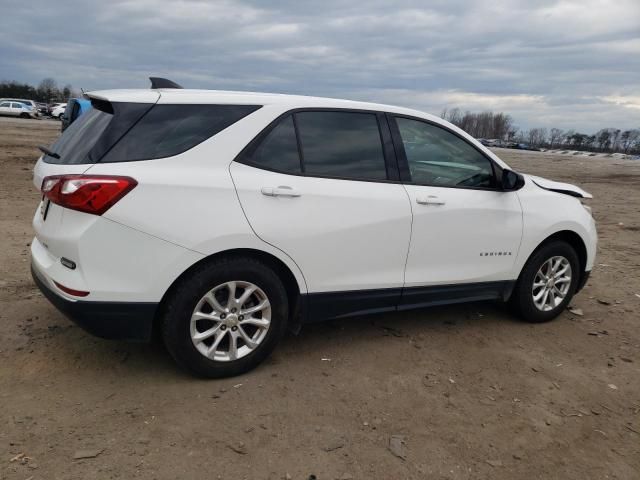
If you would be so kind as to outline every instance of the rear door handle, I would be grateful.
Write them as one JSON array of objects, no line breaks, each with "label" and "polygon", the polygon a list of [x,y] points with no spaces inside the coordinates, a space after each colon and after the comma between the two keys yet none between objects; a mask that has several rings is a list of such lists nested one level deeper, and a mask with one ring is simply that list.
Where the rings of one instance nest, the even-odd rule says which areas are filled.
[{"label": "rear door handle", "polygon": [[275,197],[299,197],[302,195],[297,191],[289,186],[279,186],[277,187],[262,187],[261,192],[263,195]]},{"label": "rear door handle", "polygon": [[446,202],[438,197],[434,195],[429,195],[425,197],[418,197],[416,198],[416,202],[421,205],[431,205],[438,206],[445,205]]}]

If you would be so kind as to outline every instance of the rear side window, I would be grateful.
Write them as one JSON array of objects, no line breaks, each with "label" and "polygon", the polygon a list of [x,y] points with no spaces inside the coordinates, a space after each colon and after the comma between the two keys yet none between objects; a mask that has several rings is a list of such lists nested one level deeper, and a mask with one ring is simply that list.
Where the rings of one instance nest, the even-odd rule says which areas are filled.
[{"label": "rear side window", "polygon": [[173,156],[181,153],[195,146],[226,128],[259,108],[258,106],[240,105],[203,105],[182,104],[178,105],[155,105],[106,155],[100,162],[116,162],[155,159]]},{"label": "rear side window", "polygon": [[158,105],[138,103],[108,102],[93,100],[91,109],[70,125],[49,149],[60,155],[59,159],[45,155],[44,160],[49,163],[66,164],[87,164],[101,162],[118,162],[164,158],[182,153],[223,130],[260,107],[253,105]]},{"label": "rear side window", "polygon": [[296,119],[301,146],[304,172],[310,176],[323,176],[362,180],[387,180],[387,175],[382,143],[376,115],[371,113],[327,111],[296,112]]},{"label": "rear side window", "polygon": [[271,170],[287,173],[297,174],[301,173],[301,167],[299,154],[293,117],[290,115],[283,119],[265,136],[263,140],[248,152],[244,155],[244,161],[259,167]]}]

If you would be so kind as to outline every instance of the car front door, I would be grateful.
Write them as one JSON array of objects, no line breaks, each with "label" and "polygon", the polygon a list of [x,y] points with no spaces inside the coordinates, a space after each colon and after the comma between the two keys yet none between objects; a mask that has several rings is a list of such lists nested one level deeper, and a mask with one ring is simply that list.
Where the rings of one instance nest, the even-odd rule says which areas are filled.
[{"label": "car front door", "polygon": [[310,320],[321,318],[336,318],[356,312],[394,310],[399,299],[404,281],[404,266],[409,246],[411,227],[411,209],[406,192],[399,181],[390,134],[384,115],[373,112],[337,110],[295,111],[282,117],[255,139],[231,166],[231,173],[243,208],[250,224],[259,238],[283,251],[298,264],[307,282]]},{"label": "car front door", "polygon": [[437,124],[410,117],[394,116],[390,123],[399,157],[400,173],[411,202],[413,213],[412,239],[406,267],[404,304],[431,303],[447,300],[496,297],[506,288],[521,240],[522,230],[522,211],[516,192],[503,191],[497,178],[501,168],[460,135]]}]

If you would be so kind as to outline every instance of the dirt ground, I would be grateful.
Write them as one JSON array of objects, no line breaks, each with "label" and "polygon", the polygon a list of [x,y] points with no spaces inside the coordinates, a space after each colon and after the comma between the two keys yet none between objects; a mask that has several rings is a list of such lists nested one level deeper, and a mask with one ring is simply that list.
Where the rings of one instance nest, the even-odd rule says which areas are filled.
[{"label": "dirt ground", "polygon": [[[592,204],[600,235],[596,267],[587,286],[573,301],[583,316],[566,312],[554,322],[534,326],[514,320],[499,305],[484,303],[381,316],[305,327],[299,336],[288,336],[268,362],[245,376],[217,381],[196,380],[178,369],[161,346],[119,343],[96,339],[74,326],[39,294],[29,275],[29,243],[32,237],[31,220],[39,197],[30,181],[38,144],[48,144],[59,134],[58,122],[0,120],[0,479],[173,479],[177,478],[262,479],[420,479],[640,479],[640,162],[497,150],[498,154],[518,170],[574,183],[595,194]],[[406,459],[396,456],[389,448],[391,438],[400,445]],[[79,453],[93,458],[73,459]]]}]

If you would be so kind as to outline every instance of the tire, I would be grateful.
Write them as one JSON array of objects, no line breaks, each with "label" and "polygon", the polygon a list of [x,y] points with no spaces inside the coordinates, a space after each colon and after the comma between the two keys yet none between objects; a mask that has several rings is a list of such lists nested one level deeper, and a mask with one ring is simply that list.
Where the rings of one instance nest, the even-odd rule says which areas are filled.
[{"label": "tire", "polygon": [[[510,303],[516,314],[527,322],[540,323],[549,321],[557,317],[567,306],[575,293],[578,284],[580,273],[580,263],[576,252],[570,245],[562,241],[552,241],[541,246],[535,251],[524,266],[510,299]],[[555,276],[543,268],[551,265],[559,265],[557,269],[557,280],[565,279],[563,283],[553,281],[541,287],[540,284],[545,282],[543,273],[547,272],[549,277]],[[560,274],[567,263],[570,267],[570,281],[565,280],[566,275]],[[566,287],[566,292],[560,302],[561,293]],[[543,292],[536,302],[533,295],[537,295]],[[545,298],[543,290],[549,290],[549,294]],[[546,299],[549,304],[540,305]],[[542,268],[542,274],[538,276]],[[536,287],[533,286],[536,280]]]},{"label": "tire", "polygon": [[26,118],[26,119],[30,118],[30,115],[26,113],[21,113],[20,116],[20,118]]},{"label": "tire", "polygon": [[[280,279],[273,270],[261,261],[248,257],[233,256],[214,260],[198,267],[179,283],[166,300],[161,318],[161,332],[165,345],[178,364],[195,375],[208,378],[218,378],[238,375],[253,369],[268,357],[285,333],[289,314],[287,293]],[[258,287],[250,296],[233,314],[230,303],[226,303],[230,295],[232,283],[238,299],[251,288]],[[250,308],[256,308],[261,305],[269,305],[256,313],[247,313],[244,319],[242,313]],[[269,316],[271,320],[267,328],[254,326],[251,322],[266,323]],[[191,338],[206,335],[214,331],[214,335],[203,340]],[[256,341],[255,347],[244,341],[242,334],[251,342]],[[235,343],[237,351],[233,353],[231,341]],[[218,317],[211,321],[206,315]],[[217,302],[218,309],[212,307]]]}]

